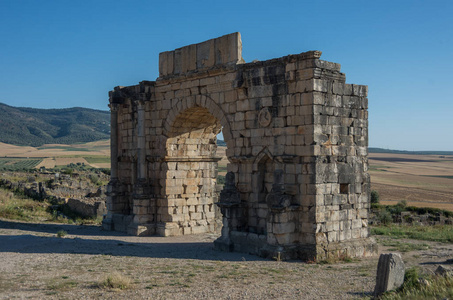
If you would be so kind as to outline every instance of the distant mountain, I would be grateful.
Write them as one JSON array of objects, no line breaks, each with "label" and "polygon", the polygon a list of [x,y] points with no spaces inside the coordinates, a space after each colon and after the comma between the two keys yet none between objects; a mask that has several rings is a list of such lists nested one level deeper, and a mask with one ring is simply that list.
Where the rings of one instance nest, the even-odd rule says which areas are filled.
[{"label": "distant mountain", "polygon": [[17,145],[26,146],[32,146],[36,147],[45,144],[69,144],[89,142],[110,138],[110,112],[79,107],[63,109],[42,109],[15,107],[0,103],[0,142]]},{"label": "distant mountain", "polygon": [[422,155],[453,155],[453,151],[415,151],[397,150],[393,150],[380,148],[376,148],[370,147],[369,149],[369,153],[383,153],[402,154]]}]

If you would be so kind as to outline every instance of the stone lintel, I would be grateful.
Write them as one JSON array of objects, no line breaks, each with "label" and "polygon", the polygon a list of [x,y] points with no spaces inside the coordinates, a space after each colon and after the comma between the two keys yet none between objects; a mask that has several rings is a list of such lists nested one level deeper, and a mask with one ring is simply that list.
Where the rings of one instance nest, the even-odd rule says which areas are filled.
[{"label": "stone lintel", "polygon": [[153,81],[144,80],[140,82],[140,85],[149,86],[154,86],[156,82],[154,81]]},{"label": "stone lintel", "polygon": [[166,159],[161,156],[156,155],[150,156],[152,155],[147,155],[146,158],[147,161],[150,162],[161,162],[165,160]]},{"label": "stone lintel", "polygon": [[230,208],[237,207],[241,206],[241,203],[239,202],[215,202],[217,203],[213,203],[215,204],[221,208]]},{"label": "stone lintel", "polygon": [[164,161],[169,162],[216,162],[221,160],[223,158],[221,157],[166,157],[165,156]]},{"label": "stone lintel", "polygon": [[317,50],[314,50],[310,51],[304,52],[294,56],[301,60],[308,59],[319,59],[321,57],[322,53],[322,52]]},{"label": "stone lintel", "polygon": [[197,70],[201,70],[223,65],[234,65],[242,62],[242,47],[241,36],[239,32],[230,34],[200,43],[190,45],[170,51],[163,52],[159,54],[159,76],[162,77],[170,75],[178,75]]},{"label": "stone lintel", "polygon": [[201,79],[209,77],[218,76],[229,73],[237,71],[236,65],[219,65],[208,69],[199,69],[185,73],[184,76],[179,76],[179,74],[175,74],[157,78],[156,83],[154,86],[157,87],[165,86],[171,84],[185,82],[191,80]]}]

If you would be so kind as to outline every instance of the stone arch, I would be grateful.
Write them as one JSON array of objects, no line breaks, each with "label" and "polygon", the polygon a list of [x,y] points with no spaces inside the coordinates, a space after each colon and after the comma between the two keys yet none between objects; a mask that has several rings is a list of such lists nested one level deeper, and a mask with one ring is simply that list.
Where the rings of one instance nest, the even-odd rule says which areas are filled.
[{"label": "stone arch", "polygon": [[164,128],[164,135],[168,136],[171,129],[173,123],[181,112],[191,108],[198,107],[204,108],[208,110],[210,114],[216,118],[220,122],[225,141],[228,145],[232,143],[233,137],[230,124],[227,117],[222,109],[213,99],[208,96],[204,95],[195,96],[184,98],[178,101],[169,112],[167,118],[163,119],[162,127]]},{"label": "stone arch", "polygon": [[222,127],[219,120],[214,116],[205,108],[199,106],[195,106],[181,111],[173,121],[170,128],[166,133],[166,153],[167,157],[188,157],[193,158],[210,157],[215,155],[216,145],[216,135],[221,132]]}]

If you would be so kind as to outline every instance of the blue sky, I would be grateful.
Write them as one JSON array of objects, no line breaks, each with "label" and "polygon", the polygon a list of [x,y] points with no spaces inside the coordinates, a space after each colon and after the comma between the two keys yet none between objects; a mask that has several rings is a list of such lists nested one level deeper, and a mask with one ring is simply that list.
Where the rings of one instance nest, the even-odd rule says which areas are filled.
[{"label": "blue sky", "polygon": [[76,106],[107,110],[108,91],[118,85],[133,85],[143,80],[155,80],[158,76],[158,53],[238,31],[242,34],[243,56],[246,61],[269,59],[312,50],[323,51],[322,59],[340,63],[349,83],[369,85],[369,106],[370,146],[404,150],[453,150],[453,94],[451,90],[453,83],[453,1],[397,1],[132,1],[0,0],[0,102],[15,106],[42,108],[63,108]]}]

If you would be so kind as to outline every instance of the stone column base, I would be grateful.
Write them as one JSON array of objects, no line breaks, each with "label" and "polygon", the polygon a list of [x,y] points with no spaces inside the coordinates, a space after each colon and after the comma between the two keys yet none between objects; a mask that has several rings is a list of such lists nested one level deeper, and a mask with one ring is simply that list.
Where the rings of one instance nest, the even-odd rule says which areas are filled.
[{"label": "stone column base", "polygon": [[260,235],[253,233],[235,231],[231,231],[228,237],[224,236],[219,237],[214,243],[215,249],[228,252],[240,252],[255,255],[266,258],[276,259],[277,257],[282,260],[299,259],[305,261],[319,261],[327,259],[339,259],[349,257],[364,257],[377,255],[377,244],[373,238],[368,238],[352,240],[336,243],[331,243],[327,245],[303,244],[272,245],[267,243],[266,235]]},{"label": "stone column base", "polygon": [[164,223],[158,223],[156,227],[156,234],[160,236],[166,237],[167,236],[174,236],[183,235],[183,229],[176,223],[171,222],[168,222]]},{"label": "stone column base", "polygon": [[108,231],[113,231],[114,229],[113,223],[111,218],[105,218],[104,220],[103,218],[102,225],[102,229]]},{"label": "stone column base", "polygon": [[214,241],[214,249],[221,251],[228,252],[233,252],[234,250],[234,245],[228,238],[222,237],[220,237]]},{"label": "stone column base", "polygon": [[128,235],[139,236],[147,236],[156,234],[156,225],[154,224],[130,224],[127,229],[127,233]]},{"label": "stone column base", "polygon": [[330,243],[327,245],[316,245],[316,260],[318,261],[326,259],[340,259],[343,257],[348,257],[352,258],[357,257],[367,257],[377,255],[378,251],[378,246],[374,238],[368,237],[370,238],[364,238],[345,241],[342,242]]},{"label": "stone column base", "polygon": [[102,227],[104,230],[113,231],[128,232],[127,227],[131,224],[133,220],[133,215],[113,214],[109,216],[102,221]]},{"label": "stone column base", "polygon": [[214,233],[218,232],[216,224],[209,224],[193,226],[187,226],[183,227],[183,226],[175,222],[164,222],[156,224],[156,234],[160,236],[171,236],[188,235],[197,234],[210,233]]}]

